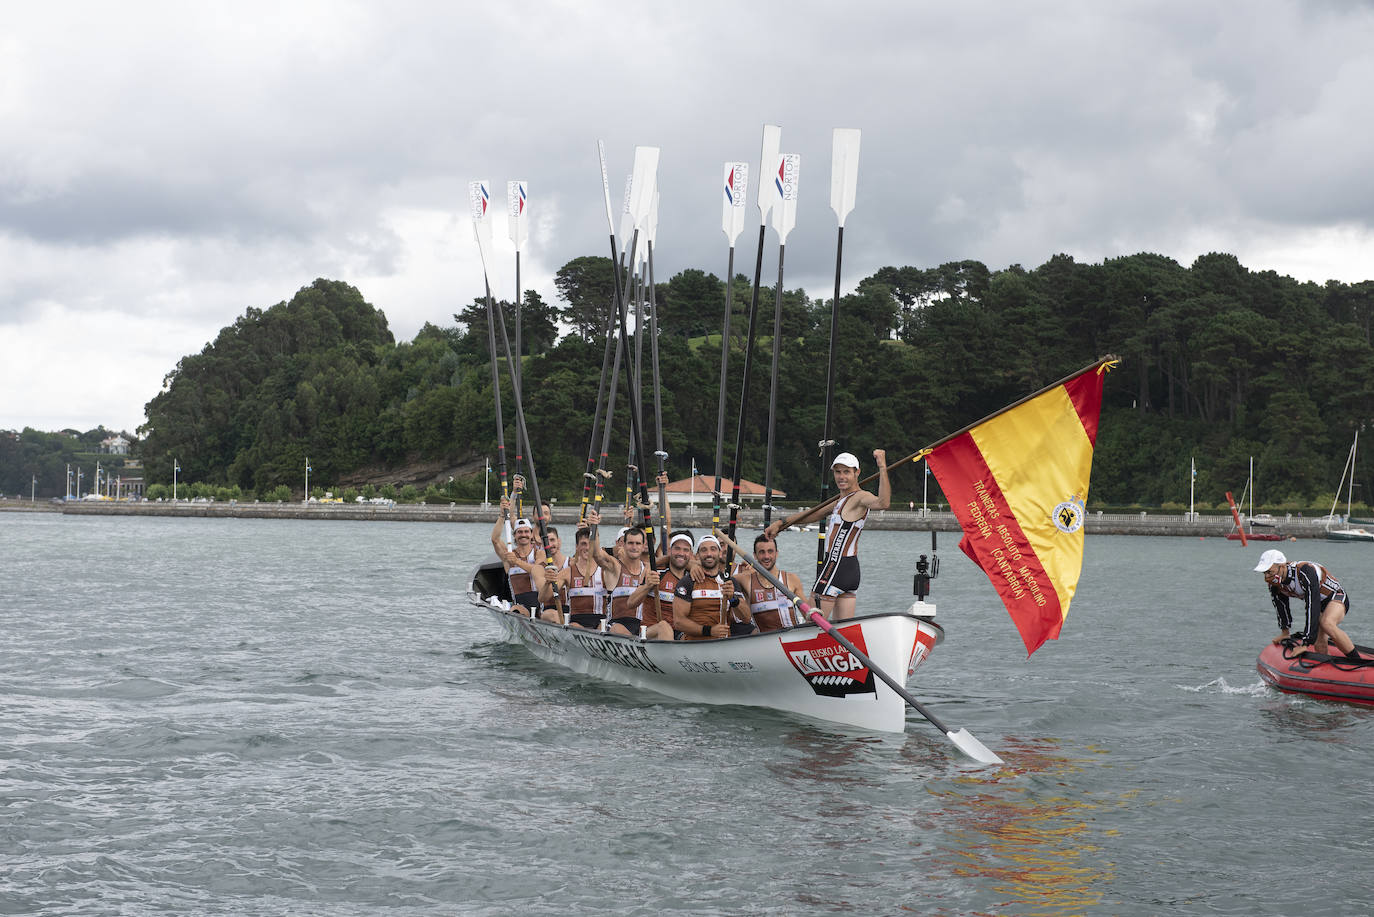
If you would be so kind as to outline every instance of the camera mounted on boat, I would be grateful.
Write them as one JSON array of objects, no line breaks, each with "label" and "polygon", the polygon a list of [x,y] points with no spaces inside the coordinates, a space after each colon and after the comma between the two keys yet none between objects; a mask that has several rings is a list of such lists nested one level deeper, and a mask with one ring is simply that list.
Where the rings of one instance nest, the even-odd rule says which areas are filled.
[{"label": "camera mounted on boat", "polygon": [[916,562],[916,571],[913,577],[913,593],[917,598],[917,602],[924,602],[926,596],[930,595],[930,581],[938,576],[939,562],[936,552],[937,548],[937,533],[932,529],[931,536],[932,544],[930,558],[925,554],[920,554]]}]

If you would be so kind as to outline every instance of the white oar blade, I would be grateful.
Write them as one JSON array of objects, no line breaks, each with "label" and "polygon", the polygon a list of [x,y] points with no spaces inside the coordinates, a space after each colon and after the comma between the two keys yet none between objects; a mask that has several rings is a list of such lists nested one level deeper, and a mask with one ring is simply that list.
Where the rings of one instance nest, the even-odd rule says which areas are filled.
[{"label": "white oar blade", "polygon": [[856,194],[861,130],[837,128],[833,133],[832,152],[831,207],[838,217],[838,226],[843,227],[847,216],[854,207]]},{"label": "white oar blade", "polygon": [[946,733],[947,737],[962,751],[970,758],[982,764],[1004,764],[1003,760],[988,748],[965,728]]},{"label": "white oar blade", "polygon": [[628,247],[630,243],[633,223],[631,200],[633,185],[633,174],[626,174],[619,228],[619,242],[622,257],[628,257]]},{"label": "white oar blade", "polygon": [[471,215],[480,236],[484,233],[489,236],[491,231],[491,218],[489,186],[486,181],[474,181],[469,183]]},{"label": "white oar blade", "polygon": [[788,153],[779,155],[773,181],[776,193],[776,199],[772,216],[772,224],[779,237],[781,243],[785,244],[788,234],[795,227],[800,166],[800,154]]},{"label": "white oar blade", "polygon": [[640,146],[635,148],[630,205],[633,219],[633,224],[636,229],[643,229],[651,207],[653,195],[656,188],[656,176],[660,151],[658,147]]},{"label": "white oar blade", "polygon": [[603,187],[603,193],[608,224],[608,231],[613,235],[616,230],[614,213],[611,203],[604,142],[599,140],[597,141]]},{"label": "white oar blade", "polygon": [[767,225],[769,216],[776,201],[776,191],[769,177],[777,162],[780,148],[780,127],[775,125],[765,125],[763,132],[760,175],[761,179],[758,184],[758,195],[757,200],[760,211],[761,224]]},{"label": "white oar blade", "polygon": [[728,239],[731,247],[735,246],[737,240],[745,225],[748,181],[748,164],[743,162],[727,162],[724,166],[723,186],[724,194],[722,205],[722,228]]},{"label": "white oar blade", "polygon": [[521,252],[526,244],[528,237],[526,213],[527,199],[527,187],[525,181],[508,181],[507,187],[508,197],[508,224],[510,236],[517,252]]}]

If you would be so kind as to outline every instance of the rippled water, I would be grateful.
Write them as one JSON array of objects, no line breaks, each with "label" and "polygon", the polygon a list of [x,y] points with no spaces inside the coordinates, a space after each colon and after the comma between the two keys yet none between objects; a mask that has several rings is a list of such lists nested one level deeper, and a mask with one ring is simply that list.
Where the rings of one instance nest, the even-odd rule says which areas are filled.
[{"label": "rippled water", "polygon": [[[1249,550],[1218,539],[1099,537],[1089,541],[1085,574],[1063,637],[1029,659],[985,579],[945,540],[935,594],[948,635],[911,686],[951,726],[965,726],[1009,762],[1005,769],[976,770],[914,712],[904,736],[855,733],[744,708],[712,708],[669,702],[560,671],[497,639],[498,628],[461,598],[471,566],[488,550],[484,525],[78,517],[0,513],[0,914],[1077,914],[1365,914],[1374,904],[1365,882],[1374,839],[1366,761],[1374,741],[1374,710],[1280,695],[1261,685],[1253,661],[1275,626]],[[928,535],[865,533],[863,601],[906,606],[914,552],[929,551]],[[1368,546],[1312,543],[1294,551],[1328,563],[1352,591],[1351,634],[1373,644],[1374,571]],[[814,551],[814,536],[796,535],[782,544],[795,569]]]}]

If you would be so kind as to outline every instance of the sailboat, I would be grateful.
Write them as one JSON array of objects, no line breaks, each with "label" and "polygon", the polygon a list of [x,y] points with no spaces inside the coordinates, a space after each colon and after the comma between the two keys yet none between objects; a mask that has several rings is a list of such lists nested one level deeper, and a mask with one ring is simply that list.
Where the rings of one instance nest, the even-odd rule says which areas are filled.
[{"label": "sailboat", "polygon": [[1236,530],[1229,533],[1225,536],[1228,540],[1251,541],[1278,541],[1283,540],[1284,536],[1276,532],[1255,532],[1254,528],[1257,524],[1267,527],[1273,527],[1273,521],[1257,522],[1254,512],[1253,501],[1253,457],[1251,457],[1249,472],[1246,489],[1241,498],[1240,505],[1244,507],[1248,495],[1249,501],[1248,513],[1243,517],[1236,517]]},{"label": "sailboat", "polygon": [[[1359,431],[1356,430],[1346,464],[1334,498],[1326,529],[1326,539],[1332,541],[1345,541],[1374,542],[1374,533],[1362,527],[1351,527],[1350,522],[1350,511],[1352,503],[1354,471],[1357,453]],[[1339,500],[1339,494],[1342,487],[1347,489],[1347,510],[1345,523],[1332,523],[1335,517],[1335,510]]]}]

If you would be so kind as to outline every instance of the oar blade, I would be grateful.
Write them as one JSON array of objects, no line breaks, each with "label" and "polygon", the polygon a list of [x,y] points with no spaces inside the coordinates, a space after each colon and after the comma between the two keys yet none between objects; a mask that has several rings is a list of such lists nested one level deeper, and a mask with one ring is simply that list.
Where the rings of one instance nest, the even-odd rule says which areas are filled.
[{"label": "oar blade", "polygon": [[946,732],[947,737],[963,752],[970,758],[982,764],[993,765],[1004,764],[1004,760],[988,748],[965,728],[961,728],[957,731]]},{"label": "oar blade", "polygon": [[776,190],[769,178],[770,173],[776,166],[780,148],[781,128],[775,125],[765,125],[763,132],[760,175],[761,179],[758,184],[757,201],[761,216],[761,224],[767,225],[770,213],[776,201]]},{"label": "oar blade", "polygon": [[748,164],[744,162],[728,162],[724,164],[722,227],[732,249],[745,225],[745,215],[748,181]]},{"label": "oar blade", "polygon": [[772,178],[775,190],[775,197],[772,218],[773,227],[777,233],[781,244],[785,244],[787,237],[795,226],[796,218],[800,165],[800,154],[787,153],[779,155],[775,172]]},{"label": "oar blade", "polygon": [[838,217],[838,226],[843,227],[847,216],[853,209],[856,196],[861,132],[857,129],[836,128],[833,133],[832,152],[831,207]]}]

